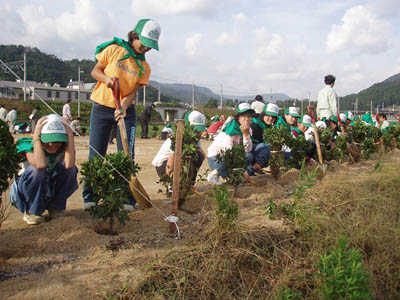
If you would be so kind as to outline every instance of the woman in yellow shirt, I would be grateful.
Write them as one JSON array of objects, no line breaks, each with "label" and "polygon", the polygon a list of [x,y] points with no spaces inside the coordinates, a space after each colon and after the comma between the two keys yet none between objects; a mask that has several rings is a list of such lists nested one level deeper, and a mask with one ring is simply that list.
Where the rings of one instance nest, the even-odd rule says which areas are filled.
[{"label": "woman in yellow shirt", "polygon": [[[148,84],[151,71],[150,67],[145,59],[145,53],[152,49],[159,50],[158,42],[161,31],[159,24],[153,20],[149,19],[141,19],[137,24],[133,30],[128,33],[128,41],[119,38],[115,38],[111,41],[99,45],[96,49],[95,57],[97,62],[91,73],[91,75],[98,81],[92,93],[91,98],[94,102],[92,108],[90,123],[89,141],[91,146],[89,152],[89,160],[96,156],[97,152],[102,155],[106,155],[109,137],[112,127],[119,118],[124,118],[129,142],[129,149],[133,160],[134,158],[134,150],[136,123],[136,112],[134,100],[136,93],[141,86]],[[119,79],[121,100],[121,111],[117,110],[112,91],[115,77]],[[87,209],[94,205],[92,198],[92,190],[90,186],[86,185],[83,189],[84,208]],[[133,210],[135,201],[130,194],[130,203],[123,204],[126,210]],[[122,144],[119,129],[117,126],[117,149],[122,152]]]}]

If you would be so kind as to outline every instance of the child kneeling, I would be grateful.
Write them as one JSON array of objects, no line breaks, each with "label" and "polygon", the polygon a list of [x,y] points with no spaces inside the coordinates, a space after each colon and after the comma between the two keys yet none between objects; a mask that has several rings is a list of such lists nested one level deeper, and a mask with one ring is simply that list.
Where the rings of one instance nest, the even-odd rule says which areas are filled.
[{"label": "child kneeling", "polygon": [[13,183],[10,194],[11,201],[24,215],[22,219],[30,225],[35,225],[46,221],[41,215],[48,209],[49,215],[52,219],[65,215],[66,204],[67,200],[78,187],[77,176],[78,170],[75,164],[75,160],[76,156],[74,144],[74,136],[72,131],[65,121],[56,115],[49,115],[39,119],[33,134],[33,138],[22,138],[18,140],[17,147],[17,152],[24,156],[23,168],[20,172],[19,176]]},{"label": "child kneeling", "polygon": [[[217,185],[223,184],[218,180],[220,175],[223,179],[228,175],[224,164],[217,159],[217,155],[222,155],[227,150],[232,149],[235,144],[243,144],[246,152],[251,152],[252,148],[252,142],[250,134],[250,124],[254,111],[248,103],[241,103],[236,110],[236,114],[233,120],[228,119],[222,130],[215,138],[215,139],[208,149],[208,163],[211,170],[207,178],[210,183]],[[247,182],[250,181],[249,175],[244,171],[244,175]]]}]

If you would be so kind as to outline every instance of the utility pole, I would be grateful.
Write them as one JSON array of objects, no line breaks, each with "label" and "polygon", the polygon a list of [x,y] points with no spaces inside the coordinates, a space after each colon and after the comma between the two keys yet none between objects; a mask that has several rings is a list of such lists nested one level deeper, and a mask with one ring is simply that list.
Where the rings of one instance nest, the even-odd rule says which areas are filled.
[{"label": "utility pole", "polygon": [[337,107],[338,110],[339,115],[340,113],[340,98],[338,95],[338,109]]},{"label": "utility pole", "polygon": [[160,94],[161,94],[160,90],[161,92],[161,86],[159,86],[158,97],[158,101],[156,102],[160,103],[161,101]]},{"label": "utility pole", "polygon": [[309,106],[311,106],[311,92],[309,92]]},{"label": "utility pole", "polygon": [[304,98],[302,98],[301,103],[301,113],[303,116],[303,106]]},{"label": "utility pole", "polygon": [[144,85],[143,90],[143,106],[147,105],[146,104],[146,85]]},{"label": "utility pole", "polygon": [[24,51],[24,65],[23,69],[24,73],[24,102],[26,102],[26,54]]},{"label": "utility pole", "polygon": [[221,88],[220,99],[220,109],[224,108],[223,107],[223,84],[221,84]]},{"label": "utility pole", "polygon": [[78,65],[78,117],[80,117],[80,91],[81,85],[80,74],[85,72],[82,70],[81,72],[80,67],[80,65]]},{"label": "utility pole", "polygon": [[272,89],[271,87],[270,89],[270,99],[271,97],[270,103],[272,103],[273,102]]},{"label": "utility pole", "polygon": [[192,82],[192,109],[194,109],[194,79]]},{"label": "utility pole", "polygon": [[370,108],[371,114],[373,109],[372,103],[372,99],[370,102]]},{"label": "utility pole", "polygon": [[356,99],[356,112],[358,115],[358,96]]}]

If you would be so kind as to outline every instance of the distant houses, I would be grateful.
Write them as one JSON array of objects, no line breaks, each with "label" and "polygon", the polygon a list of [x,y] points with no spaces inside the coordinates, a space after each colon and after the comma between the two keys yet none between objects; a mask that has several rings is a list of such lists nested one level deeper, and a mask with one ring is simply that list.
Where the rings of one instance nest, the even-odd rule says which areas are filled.
[{"label": "distant houses", "polygon": [[[62,87],[58,84],[51,85],[47,83],[38,83],[34,81],[26,81],[26,97],[30,100],[40,100],[40,98],[47,101],[64,100],[72,100],[73,102],[78,101],[78,94],[80,94],[80,101],[85,102],[89,102],[91,93],[96,83],[86,83],[80,82],[80,90],[78,81],[70,81],[66,87]],[[0,98],[17,99],[23,99],[24,87],[23,81],[4,81],[0,80]]]}]

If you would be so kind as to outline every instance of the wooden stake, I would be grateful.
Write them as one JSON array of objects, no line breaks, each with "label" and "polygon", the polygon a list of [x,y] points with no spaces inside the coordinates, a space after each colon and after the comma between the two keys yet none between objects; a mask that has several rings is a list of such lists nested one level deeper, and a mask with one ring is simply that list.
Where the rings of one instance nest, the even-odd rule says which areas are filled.
[{"label": "wooden stake", "polygon": [[[171,208],[171,215],[177,216],[178,212],[179,192],[180,179],[181,167],[182,145],[183,141],[183,136],[184,120],[177,120],[177,128],[175,148],[174,162],[173,179],[172,203]],[[174,223],[170,223],[170,233],[176,233],[176,227]]]}]

